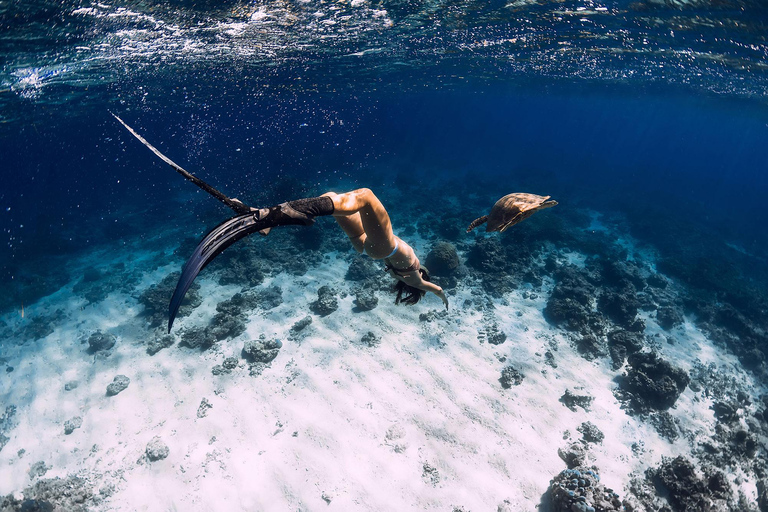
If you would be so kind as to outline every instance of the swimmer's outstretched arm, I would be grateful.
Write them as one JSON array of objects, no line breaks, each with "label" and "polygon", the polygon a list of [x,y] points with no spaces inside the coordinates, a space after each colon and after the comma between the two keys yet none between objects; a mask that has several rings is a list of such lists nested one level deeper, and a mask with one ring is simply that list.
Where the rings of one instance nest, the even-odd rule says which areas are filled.
[{"label": "swimmer's outstretched arm", "polygon": [[449,310],[449,305],[448,300],[442,288],[432,283],[424,282],[425,284],[424,288],[420,288],[425,290],[430,291],[436,295],[441,299],[445,306],[446,310]]},{"label": "swimmer's outstretched arm", "polygon": [[438,296],[443,302],[447,310],[449,306],[447,298],[442,288],[439,286],[429,281],[424,280],[419,272],[413,272],[404,276],[393,275],[400,280],[401,280],[406,284],[427,292],[431,292]]}]

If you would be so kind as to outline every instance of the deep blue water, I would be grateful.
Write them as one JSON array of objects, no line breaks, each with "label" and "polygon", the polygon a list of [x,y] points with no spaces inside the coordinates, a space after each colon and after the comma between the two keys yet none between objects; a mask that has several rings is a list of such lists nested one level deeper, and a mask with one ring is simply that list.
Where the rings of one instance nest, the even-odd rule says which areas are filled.
[{"label": "deep blue water", "polygon": [[137,143],[108,113],[114,111],[177,162],[229,194],[255,203],[281,200],[330,188],[366,186],[375,190],[406,183],[424,191],[403,198],[429,209],[435,182],[450,182],[457,196],[478,186],[504,193],[521,190],[554,195],[563,206],[622,212],[638,222],[643,238],[658,236],[659,246],[695,253],[710,249],[686,246],[680,232],[708,232],[714,244],[734,244],[751,256],[756,276],[762,279],[766,260],[768,109],[764,94],[766,49],[762,27],[768,15],[760,3],[648,2],[442,4],[386,2],[336,8],[325,2],[291,5],[236,2],[175,7],[149,3],[1,2],[0,151],[2,252],[0,257],[6,306],[21,300],[20,283],[31,268],[64,268],[67,256],[142,236],[151,229],[189,224],[192,236],[211,226],[199,216],[216,206]]}]

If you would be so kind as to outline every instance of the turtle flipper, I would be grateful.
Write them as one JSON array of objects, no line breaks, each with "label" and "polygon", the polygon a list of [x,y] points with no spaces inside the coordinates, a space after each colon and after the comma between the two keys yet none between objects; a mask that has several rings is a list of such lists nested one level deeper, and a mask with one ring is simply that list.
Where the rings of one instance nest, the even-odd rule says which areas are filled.
[{"label": "turtle flipper", "polygon": [[473,220],[468,227],[466,231],[468,233],[477,227],[487,222],[489,216],[485,215]]},{"label": "turtle flipper", "polygon": [[524,211],[520,211],[506,223],[498,228],[498,232],[503,232],[511,226],[516,224],[520,222],[529,216],[533,213],[533,211],[529,212],[529,215],[524,215]]}]

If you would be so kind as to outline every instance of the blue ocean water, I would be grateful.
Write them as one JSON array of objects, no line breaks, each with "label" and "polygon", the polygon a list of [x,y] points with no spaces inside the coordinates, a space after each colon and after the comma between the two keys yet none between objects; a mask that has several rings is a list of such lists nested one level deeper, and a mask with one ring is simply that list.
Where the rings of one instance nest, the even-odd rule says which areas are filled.
[{"label": "blue ocean water", "polygon": [[546,176],[543,182],[603,201],[630,204],[645,199],[674,216],[685,215],[740,234],[742,245],[761,242],[766,211],[760,199],[766,188],[764,149],[768,127],[764,99],[765,87],[763,25],[767,15],[760,2],[652,1],[641,2],[461,2],[305,3],[289,6],[233,2],[209,4],[6,2],[2,5],[2,115],[4,275],[46,246],[69,252],[98,242],[120,207],[157,205],[168,187],[179,188],[178,178],[128,145],[109,112],[126,116],[165,150],[232,193],[271,189],[284,177],[310,185],[342,175],[358,181],[374,167],[385,176],[418,170],[424,178],[469,172],[476,177],[508,175],[518,182]]},{"label": "blue ocean water", "polygon": [[[82,269],[67,264],[99,251],[120,256],[140,244],[167,249],[168,262],[182,263],[198,238],[231,213],[187,182],[135,140],[111,115],[117,114],[166,155],[228,195],[258,207],[327,191],[367,187],[382,195],[398,230],[433,240],[448,238],[469,255],[476,239],[459,237],[471,220],[489,211],[493,199],[517,190],[553,196],[560,205],[545,214],[589,231],[586,211],[606,217],[617,230],[657,256],[652,266],[687,290],[675,304],[690,317],[702,319],[711,304],[728,305],[705,320],[721,329],[711,336],[728,347],[762,381],[766,373],[768,314],[768,95],[768,9],[762,1],[710,0],[423,1],[415,0],[165,2],[120,0],[113,2],[0,1],[0,312],[14,314],[82,278]],[[556,246],[568,236],[541,232],[545,220],[538,218],[504,243],[537,248],[537,233]],[[611,260],[618,253],[591,248],[593,259]]]},{"label": "blue ocean water", "polygon": [[[446,179],[504,189],[539,189],[574,204],[621,210],[648,217],[658,238],[679,221],[740,247],[764,264],[768,210],[763,199],[768,186],[764,150],[768,141],[768,110],[756,99],[718,98],[676,89],[648,92],[627,87],[591,90],[583,84],[557,85],[554,91],[509,89],[501,86],[430,91],[338,93],[303,92],[220,102],[212,96],[203,104],[175,99],[174,90],[156,92],[155,106],[128,109],[119,101],[84,106],[81,114],[75,104],[47,106],[25,98],[24,118],[4,123],[2,143],[4,185],[2,193],[3,265],[9,306],[24,299],[14,289],[25,263],[87,250],[106,242],[116,242],[126,235],[141,236],[145,224],[178,223],[178,210],[202,207],[207,199],[129,137],[108,113],[115,110],[172,158],[232,196],[270,203],[325,188],[367,186],[374,189],[391,186],[400,176],[418,187]],[[750,265],[760,279],[765,272]]]}]

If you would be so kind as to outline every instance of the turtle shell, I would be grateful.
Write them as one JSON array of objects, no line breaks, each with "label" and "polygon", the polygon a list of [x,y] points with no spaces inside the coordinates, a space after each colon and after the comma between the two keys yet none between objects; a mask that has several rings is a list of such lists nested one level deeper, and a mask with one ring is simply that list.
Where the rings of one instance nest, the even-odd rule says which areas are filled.
[{"label": "turtle shell", "polygon": [[558,204],[555,200],[549,200],[550,196],[543,196],[527,193],[513,193],[505,196],[498,200],[493,207],[487,219],[486,231],[489,232],[497,231],[502,232],[511,226],[516,224],[529,217],[536,211],[554,206]]}]

